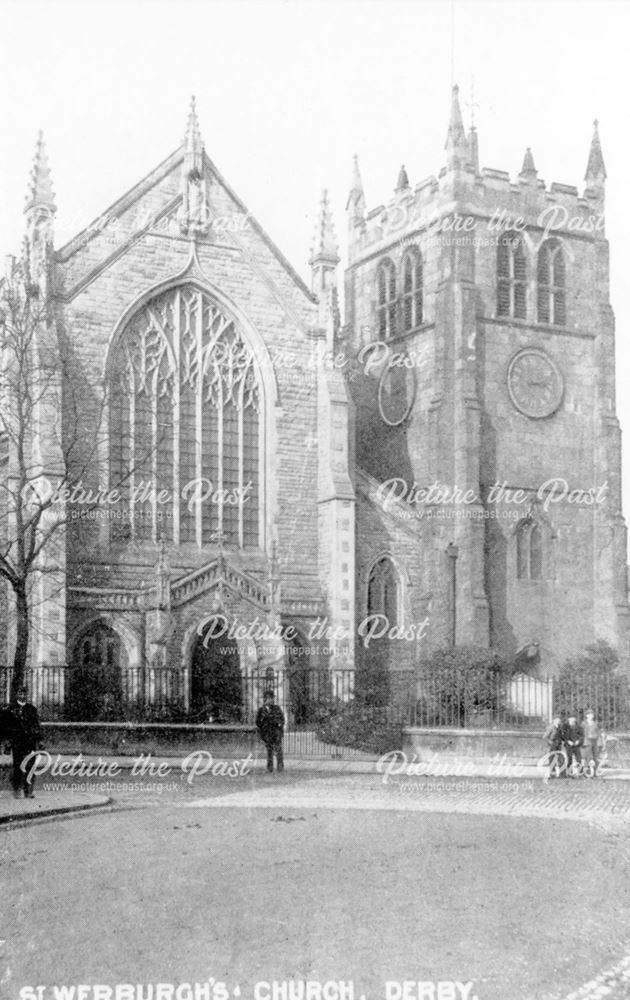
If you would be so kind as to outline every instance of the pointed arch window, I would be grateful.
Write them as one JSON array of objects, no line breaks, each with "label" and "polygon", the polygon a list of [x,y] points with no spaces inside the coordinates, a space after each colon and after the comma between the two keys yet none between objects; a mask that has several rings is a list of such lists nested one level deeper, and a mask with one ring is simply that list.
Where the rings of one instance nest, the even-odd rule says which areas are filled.
[{"label": "pointed arch window", "polygon": [[416,247],[410,247],[405,253],[402,263],[402,308],[403,332],[407,332],[421,325],[423,318],[423,267],[422,258],[419,251]]},{"label": "pointed arch window", "polygon": [[526,319],[527,261],[525,251],[521,237],[511,232],[501,234],[497,252],[497,315]]},{"label": "pointed arch window", "polygon": [[113,538],[157,541],[161,535],[177,544],[185,542],[207,545],[218,539],[242,547],[259,545],[261,438],[259,378],[254,358],[236,326],[202,290],[190,284],[168,290],[144,305],[129,322],[114,345],[109,370],[109,481],[122,494],[120,517],[112,521]]},{"label": "pointed arch window", "polygon": [[541,580],[543,575],[543,543],[541,526],[530,518],[526,518],[519,524],[516,534],[517,558],[517,575],[518,579]]},{"label": "pointed arch window", "polygon": [[396,335],[397,292],[396,287],[396,271],[393,262],[389,259],[385,259],[380,262],[377,272],[377,307],[379,339],[386,340]]},{"label": "pointed arch window", "polygon": [[392,560],[388,557],[383,557],[376,562],[370,572],[368,583],[367,606],[367,615],[380,614],[387,616],[390,627],[399,624],[399,581],[398,574]]},{"label": "pointed arch window", "polygon": [[556,325],[566,325],[566,266],[563,248],[558,240],[552,239],[546,241],[540,249],[538,254],[537,277],[538,322]]}]

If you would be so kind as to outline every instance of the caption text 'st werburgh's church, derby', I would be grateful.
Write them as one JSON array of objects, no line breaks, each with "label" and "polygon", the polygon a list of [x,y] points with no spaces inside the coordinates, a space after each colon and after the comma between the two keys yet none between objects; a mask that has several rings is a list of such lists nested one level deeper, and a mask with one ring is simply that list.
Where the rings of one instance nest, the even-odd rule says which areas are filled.
[{"label": "caption text 'st werburgh's church, derby'", "polygon": [[[67,518],[33,580],[29,663],[124,674],[151,664],[176,668],[193,702],[211,673],[280,670],[283,664],[348,667],[380,647],[392,672],[449,643],[493,646],[508,658],[531,645],[549,671],[599,636],[627,654],[626,530],[621,511],[620,431],[615,412],[614,325],[608,286],[608,246],[603,229],[605,170],[596,125],[583,189],[541,181],[529,149],[515,181],[505,171],[479,168],[476,132],[464,130],[455,87],[442,170],[413,187],[403,166],[388,204],[368,210],[356,159],[347,205],[348,249],[342,317],[338,303],[339,255],[327,195],[323,196],[310,262],[310,289],[251,215],[205,152],[193,103],[183,145],[64,247],[54,248],[55,203],[43,142],[39,141],[25,213],[30,280],[52,304],[42,341],[58,360],[57,405],[43,405],[30,444],[38,498],[61,484],[54,508]],[[7,586],[0,621],[6,663],[15,639],[11,590]],[[12,450],[6,437],[2,454],[4,482],[12,476]],[[4,545],[11,544],[11,517],[4,519]]]}]

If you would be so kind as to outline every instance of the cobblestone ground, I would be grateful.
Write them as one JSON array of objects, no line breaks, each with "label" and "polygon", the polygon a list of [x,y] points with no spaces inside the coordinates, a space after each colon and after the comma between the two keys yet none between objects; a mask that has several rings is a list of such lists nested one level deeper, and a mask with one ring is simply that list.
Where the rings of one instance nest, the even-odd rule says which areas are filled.
[{"label": "cobblestone ground", "polygon": [[[306,781],[288,782],[275,776],[261,776],[255,786],[245,789],[231,786],[229,798],[218,797],[212,804],[218,806],[270,807],[279,804],[324,804],[329,808],[362,809],[394,809],[418,811],[556,818],[588,823],[605,830],[625,830],[630,824],[630,782],[578,779],[554,780],[546,783],[538,779],[517,779],[506,777],[482,778],[402,778],[398,776],[356,775],[312,776]],[[211,804],[201,797],[188,803],[197,807]]]}]

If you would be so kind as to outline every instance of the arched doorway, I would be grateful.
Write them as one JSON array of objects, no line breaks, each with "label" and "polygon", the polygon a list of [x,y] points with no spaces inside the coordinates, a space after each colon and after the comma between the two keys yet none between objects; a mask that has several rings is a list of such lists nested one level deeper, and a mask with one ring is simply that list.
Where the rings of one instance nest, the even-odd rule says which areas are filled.
[{"label": "arched doorway", "polygon": [[122,673],[126,663],[124,648],[117,633],[104,622],[100,621],[93,624],[82,636],[75,645],[66,700],[66,713],[70,718],[85,721],[121,720],[123,713]]},{"label": "arched doorway", "polygon": [[237,645],[218,638],[206,638],[198,637],[193,648],[191,664],[191,688],[190,711],[193,718],[199,722],[211,721],[218,723],[240,722],[242,718],[242,686],[239,651]]},{"label": "arched doorway", "polygon": [[369,573],[367,591],[367,617],[379,623],[380,638],[373,637],[368,647],[360,646],[359,653],[359,669],[357,673],[357,689],[366,705],[377,708],[383,708],[389,703],[391,695],[391,667],[396,661],[396,643],[402,641],[389,639],[388,634],[392,628],[400,625],[400,580],[398,572],[392,560],[387,554],[374,561]]},{"label": "arched doorway", "polygon": [[295,726],[308,725],[318,721],[323,707],[329,695],[326,672],[312,670],[310,658],[307,652],[308,647],[301,635],[297,634],[291,645],[287,645],[288,681],[288,699],[291,721]]}]

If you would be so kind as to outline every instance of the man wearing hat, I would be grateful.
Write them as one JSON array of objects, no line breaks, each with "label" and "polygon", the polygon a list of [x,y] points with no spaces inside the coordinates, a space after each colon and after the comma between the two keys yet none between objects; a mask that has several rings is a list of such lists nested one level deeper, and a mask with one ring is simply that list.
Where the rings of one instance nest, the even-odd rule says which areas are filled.
[{"label": "man wearing hat", "polygon": [[584,740],[584,731],[582,727],[579,723],[575,714],[569,716],[563,730],[562,735],[564,747],[567,758],[567,775],[574,778],[579,773],[582,761],[581,750]]},{"label": "man wearing hat", "polygon": [[267,772],[273,772],[273,760],[275,754],[277,762],[277,771],[282,772],[284,767],[282,741],[284,732],[285,718],[281,708],[274,702],[274,694],[272,690],[266,690],[263,697],[264,703],[258,711],[256,718],[256,725],[261,738],[267,749]]},{"label": "man wearing hat", "polygon": [[27,688],[21,685],[16,691],[16,701],[11,707],[11,713],[13,717],[13,730],[11,736],[13,767],[11,780],[14,796],[18,799],[22,790],[26,798],[34,798],[33,779],[29,772],[28,761],[23,769],[22,765],[28,756],[41,747],[41,727],[36,707],[27,701]]}]

